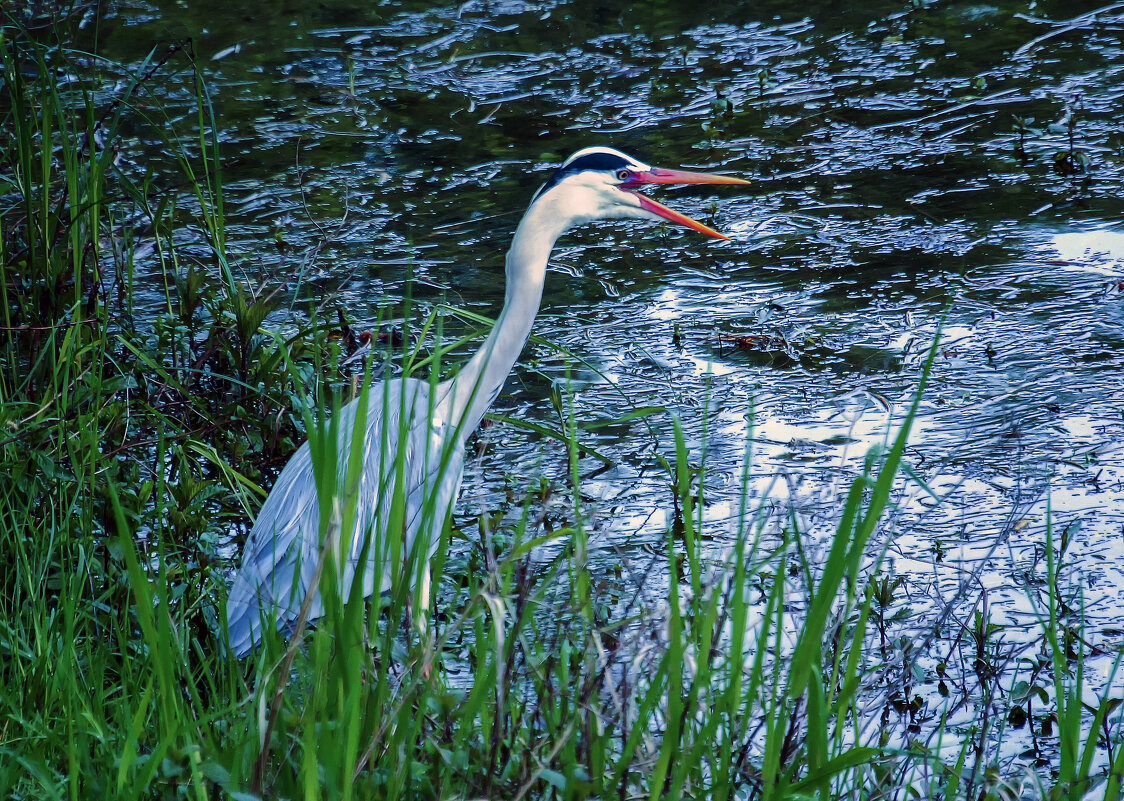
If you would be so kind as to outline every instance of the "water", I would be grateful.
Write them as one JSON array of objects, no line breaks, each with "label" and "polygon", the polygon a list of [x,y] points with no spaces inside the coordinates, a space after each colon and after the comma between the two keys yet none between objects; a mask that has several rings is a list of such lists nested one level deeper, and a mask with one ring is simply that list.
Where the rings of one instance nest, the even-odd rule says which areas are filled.
[{"label": "water", "polygon": [[[1009,642],[1032,638],[1049,505],[1056,537],[1070,531],[1066,576],[1084,587],[1092,642],[1115,648],[1124,593],[1124,230],[1121,213],[1124,16],[1071,32],[1054,23],[1094,9],[1094,4],[871,4],[844,11],[832,4],[473,2],[437,8],[424,4],[327,2],[247,12],[230,3],[184,1],[167,8],[132,4],[98,31],[106,54],[128,60],[189,33],[212,84],[227,171],[232,252],[247,274],[286,275],[303,268],[302,294],[343,308],[358,325],[373,325],[411,281],[421,307],[443,302],[495,317],[502,302],[502,252],[527,201],[552,165],[582,146],[607,143],[659,165],[726,171],[753,179],[752,188],[657,190],[657,198],[730,234],[729,244],[641,224],[611,223],[574,232],[557,248],[536,333],[580,356],[580,365],[543,343],[530,345],[499,406],[517,419],[558,426],[550,387],[569,386],[578,421],[617,418],[635,407],[662,406],[680,417],[698,459],[705,439],[707,513],[715,522],[736,518],[747,435],[753,438],[753,501],[781,515],[793,503],[812,543],[831,531],[842,494],[871,445],[884,442],[915,393],[927,348],[944,317],[944,335],[906,456],[920,483],[905,479],[881,541],[912,608],[938,610],[955,599],[968,614],[984,600]],[[654,456],[670,456],[670,415],[663,414],[582,434],[613,463],[585,460],[587,508],[596,518],[595,559],[645,565],[664,538],[669,485]],[[565,489],[565,450],[557,443],[502,424],[491,429],[466,478],[461,516],[502,506],[509,490],[545,475]],[[171,117],[190,116],[182,74],[166,95]],[[1089,673],[1104,683],[1111,658],[1090,659]],[[311,264],[296,257],[320,239],[324,245]],[[157,158],[144,142],[135,142],[132,158]],[[552,512],[564,519],[569,504],[562,493]]]}]

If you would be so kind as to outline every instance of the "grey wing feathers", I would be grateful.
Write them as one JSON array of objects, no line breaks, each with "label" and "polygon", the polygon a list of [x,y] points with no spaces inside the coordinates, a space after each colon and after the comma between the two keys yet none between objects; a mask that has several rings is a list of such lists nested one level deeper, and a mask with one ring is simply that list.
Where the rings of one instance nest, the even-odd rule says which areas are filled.
[{"label": "grey wing feathers", "polygon": [[260,640],[262,620],[276,620],[279,627],[296,619],[301,602],[292,603],[305,594],[300,590],[312,577],[302,575],[310,568],[314,570],[318,551],[319,511],[309,448],[306,442],[297,451],[283,470],[261,509],[256,522],[246,542],[242,566],[228,595],[227,610],[230,648],[239,658],[247,655]]},{"label": "grey wing feathers", "polygon": [[[341,561],[341,592],[345,598],[357,574],[362,582],[364,596],[388,589],[393,565],[389,564],[390,547],[387,529],[398,470],[402,469],[403,555],[410,553],[419,535],[424,537],[419,557],[426,562],[438,546],[440,531],[456,496],[463,466],[463,436],[451,435],[443,403],[430,410],[428,384],[398,380],[373,386],[364,434],[362,467],[354,527],[346,538],[347,558]],[[283,629],[295,622],[314,580],[321,551],[319,506],[308,443],[300,447],[283,470],[264,505],[246,542],[243,564],[229,593],[227,610],[230,649],[239,657],[247,655],[260,640],[263,623]],[[336,488],[342,493],[346,484],[342,477],[349,460],[358,405],[354,402],[340,409],[338,463],[341,476]],[[318,593],[310,608],[310,620],[321,615],[323,611]],[[372,538],[362,569],[359,563],[367,537]],[[401,411],[405,407],[408,418],[403,422]],[[398,446],[405,436],[405,452]]]}]

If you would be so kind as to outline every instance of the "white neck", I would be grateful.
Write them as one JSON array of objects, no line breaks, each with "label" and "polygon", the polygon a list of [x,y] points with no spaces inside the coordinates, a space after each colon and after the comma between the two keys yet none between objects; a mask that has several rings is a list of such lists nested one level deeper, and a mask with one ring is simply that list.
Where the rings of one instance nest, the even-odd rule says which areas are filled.
[{"label": "white neck", "polygon": [[450,394],[453,412],[451,418],[457,426],[461,437],[466,437],[474,430],[498,394],[526,343],[541,302],[547,263],[555,241],[577,220],[547,194],[530,207],[518,225],[506,258],[506,287],[504,307],[491,332],[480,349],[450,382]]}]

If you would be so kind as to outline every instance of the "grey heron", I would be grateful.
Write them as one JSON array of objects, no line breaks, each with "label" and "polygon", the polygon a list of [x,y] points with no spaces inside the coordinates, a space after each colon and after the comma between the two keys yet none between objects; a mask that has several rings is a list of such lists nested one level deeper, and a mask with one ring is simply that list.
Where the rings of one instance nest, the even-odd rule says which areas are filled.
[{"label": "grey heron", "polygon": [[345,473],[355,437],[362,436],[360,473],[352,483],[357,500],[346,531],[336,531],[337,542],[325,548],[313,461],[307,441],[292,455],[263,505],[245,545],[243,562],[227,598],[229,649],[242,658],[260,642],[263,625],[285,630],[293,626],[306,602],[308,620],[324,615],[317,566],[326,553],[337,559],[334,572],[342,598],[347,598],[355,581],[360,579],[364,596],[390,589],[394,571],[407,571],[419,610],[428,609],[431,579],[429,565],[455,501],[461,481],[466,441],[498,394],[525,345],[541,302],[548,259],[557,240],[569,229],[598,219],[631,219],[668,221],[723,240],[728,237],[635,191],[644,184],[747,184],[744,180],[726,176],[654,167],[608,147],[592,147],[577,151],[559,167],[535,195],[517,227],[506,257],[506,286],[504,307],[484,344],[453,378],[437,383],[411,378],[394,378],[371,386],[365,420],[357,422],[359,398],[338,412],[339,471]]}]

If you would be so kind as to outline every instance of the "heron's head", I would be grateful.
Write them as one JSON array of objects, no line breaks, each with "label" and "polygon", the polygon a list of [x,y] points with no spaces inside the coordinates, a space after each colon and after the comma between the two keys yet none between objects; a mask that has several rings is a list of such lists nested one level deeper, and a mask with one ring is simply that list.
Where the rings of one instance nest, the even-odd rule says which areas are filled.
[{"label": "heron's head", "polygon": [[590,147],[577,152],[564,162],[536,194],[532,202],[550,204],[554,212],[569,218],[572,225],[597,219],[639,219],[666,220],[717,238],[729,239],[716,231],[637,192],[637,188],[646,184],[746,184],[750,182],[737,178],[698,172],[658,168],[641,162],[619,151],[605,147]]}]

